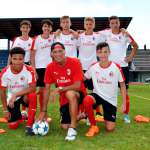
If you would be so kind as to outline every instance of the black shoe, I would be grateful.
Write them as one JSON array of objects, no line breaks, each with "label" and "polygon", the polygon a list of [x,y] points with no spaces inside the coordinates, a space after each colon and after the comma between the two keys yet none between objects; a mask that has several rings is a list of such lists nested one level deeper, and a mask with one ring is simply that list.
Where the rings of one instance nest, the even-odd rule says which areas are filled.
[{"label": "black shoe", "polygon": [[30,127],[26,127],[25,132],[26,135],[30,135],[31,136],[35,135],[32,128]]}]

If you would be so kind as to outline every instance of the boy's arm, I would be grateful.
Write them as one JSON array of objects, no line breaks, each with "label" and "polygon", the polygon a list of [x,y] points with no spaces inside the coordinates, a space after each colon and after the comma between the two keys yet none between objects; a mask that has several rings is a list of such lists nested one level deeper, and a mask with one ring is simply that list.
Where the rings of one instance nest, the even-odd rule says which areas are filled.
[{"label": "boy's arm", "polygon": [[35,52],[37,52],[33,49],[32,51],[31,49],[31,65],[34,69],[35,67]]},{"label": "boy's arm", "polygon": [[9,104],[8,104],[12,109],[14,106],[14,102],[15,102],[17,97],[25,95],[29,93],[35,92],[36,88],[36,84],[33,84],[29,86],[30,87],[24,88],[24,89],[20,91],[15,93],[16,94],[13,94],[9,101]]},{"label": "boy's arm", "polygon": [[128,32],[125,33],[129,40],[130,42],[131,40],[130,44],[132,47],[131,52],[129,56],[125,58],[125,61],[128,63],[132,61],[132,60],[135,56],[138,48],[138,44],[136,42]]},{"label": "boy's arm", "polygon": [[138,46],[136,42],[134,40],[129,44],[131,44],[133,48],[132,49],[130,54],[126,59],[127,62],[131,62],[134,57],[135,57],[137,50]]},{"label": "boy's arm", "polygon": [[50,89],[51,85],[50,84],[46,84],[44,89],[44,93],[42,107],[42,111],[41,111],[39,116],[36,120],[36,121],[40,121],[44,120],[45,116],[46,118],[47,111],[47,107],[49,99],[50,93]]},{"label": "boy's arm", "polygon": [[1,88],[1,99],[3,107],[3,111],[4,115],[8,120],[10,116],[9,110],[8,112],[7,108],[7,100],[6,96],[7,98],[6,93],[6,88]]},{"label": "boy's arm", "polygon": [[126,102],[126,89],[125,82],[120,82],[120,89],[122,97],[123,103],[122,111],[123,111],[124,113],[125,109],[126,104],[125,106]]},{"label": "boy's arm", "polygon": [[78,39],[79,35],[78,32],[77,32],[72,29],[70,29],[70,31],[75,39]]},{"label": "boy's arm", "polygon": [[3,107],[3,111],[7,111],[7,103],[6,92],[6,88],[1,88],[1,99]]}]

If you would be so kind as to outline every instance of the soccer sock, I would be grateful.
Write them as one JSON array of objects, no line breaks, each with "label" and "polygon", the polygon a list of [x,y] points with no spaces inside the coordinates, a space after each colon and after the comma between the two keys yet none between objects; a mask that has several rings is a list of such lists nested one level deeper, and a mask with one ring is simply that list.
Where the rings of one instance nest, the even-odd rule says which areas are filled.
[{"label": "soccer sock", "polygon": [[37,104],[37,97],[36,93],[31,93],[29,94],[28,95],[28,101],[29,105],[28,116],[28,120],[26,126],[31,127],[33,126],[31,125],[33,125],[36,112]]},{"label": "soccer sock", "polygon": [[88,118],[92,126],[93,124],[95,127],[96,124],[96,120],[95,119],[93,107],[94,101],[92,97],[87,95],[84,99],[83,101],[85,109],[86,113],[87,111]]},{"label": "soccer sock", "polygon": [[26,107],[24,106],[22,106],[22,111],[26,111]]},{"label": "soccer sock", "polygon": [[39,92],[39,97],[40,109],[40,113],[42,110],[43,98],[43,91],[41,89]]},{"label": "soccer sock", "polygon": [[97,106],[96,109],[96,115],[102,115],[101,112],[100,106]]},{"label": "soccer sock", "polygon": [[130,99],[128,93],[126,96],[126,102],[125,106],[126,104],[125,108],[126,106],[124,113],[124,114],[128,114],[130,109]]}]

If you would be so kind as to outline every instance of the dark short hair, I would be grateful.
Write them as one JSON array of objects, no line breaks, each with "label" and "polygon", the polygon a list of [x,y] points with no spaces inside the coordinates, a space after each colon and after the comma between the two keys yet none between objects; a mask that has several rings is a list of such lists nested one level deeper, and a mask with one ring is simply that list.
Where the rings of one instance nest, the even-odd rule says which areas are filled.
[{"label": "dark short hair", "polygon": [[51,53],[53,51],[56,45],[60,45],[62,48],[63,49],[65,50],[65,46],[61,43],[60,42],[56,42],[52,44],[51,47]]},{"label": "dark short hair", "polygon": [[114,19],[118,19],[119,21],[119,17],[117,16],[111,16],[109,17],[109,21],[110,21]]},{"label": "dark short hair", "polygon": [[15,47],[11,49],[9,53],[12,58],[13,53],[14,54],[23,54],[21,55],[25,56],[25,50],[23,48],[19,47]]},{"label": "dark short hair", "polygon": [[104,42],[102,42],[98,44],[96,48],[96,51],[100,50],[104,47],[108,47],[109,49],[109,47],[108,43]]},{"label": "dark short hair", "polygon": [[20,27],[23,25],[28,25],[31,29],[31,22],[28,20],[22,20],[20,23]]},{"label": "dark short hair", "polygon": [[53,22],[49,19],[45,19],[41,21],[41,25],[42,27],[45,23],[46,24],[50,26],[53,26]]}]

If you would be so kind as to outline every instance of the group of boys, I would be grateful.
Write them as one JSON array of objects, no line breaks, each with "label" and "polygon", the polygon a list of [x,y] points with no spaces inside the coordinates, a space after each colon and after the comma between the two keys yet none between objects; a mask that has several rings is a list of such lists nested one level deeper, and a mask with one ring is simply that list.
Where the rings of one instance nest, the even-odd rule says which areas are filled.
[{"label": "group of boys", "polygon": [[[118,16],[113,16],[109,18],[110,29],[102,30],[104,31],[94,32],[95,24],[94,18],[90,17],[85,18],[84,25],[85,30],[77,32],[71,29],[71,21],[68,15],[60,18],[60,26],[63,30],[58,30],[54,33],[52,33],[52,29],[53,23],[47,19],[42,21],[42,33],[32,39],[28,36],[31,29],[31,25],[30,21],[25,20],[20,23],[20,30],[23,34],[19,37],[15,38],[9,57],[8,66],[3,69],[0,75],[1,98],[3,106],[3,111],[8,120],[9,129],[16,129],[22,121],[22,118],[20,108],[20,104],[24,105],[21,110],[25,111],[28,106],[28,118],[26,126],[26,133],[29,135],[33,135],[32,126],[35,120],[35,116],[37,104],[37,95],[39,95],[40,107],[40,114],[36,121],[47,119],[47,108],[49,97],[54,102],[57,94],[61,95],[59,100],[60,104],[61,127],[68,130],[65,140],[71,141],[76,139],[77,131],[76,132],[77,117],[80,112],[85,114],[89,120],[91,126],[85,136],[91,137],[99,132],[99,127],[97,126],[93,109],[96,108],[96,112],[100,113],[99,105],[102,105],[103,109],[103,114],[105,122],[106,131],[110,132],[114,130],[117,110],[117,100],[118,82],[119,84],[123,100],[123,105],[124,121],[128,123],[131,122],[128,115],[129,111],[129,97],[127,93],[129,78],[129,73],[128,62],[132,61],[137,49],[137,44],[129,34],[128,32],[120,29],[120,22]],[[126,53],[128,44],[132,45],[132,49],[130,54],[127,58]],[[92,89],[92,93],[87,95],[86,88]],[[55,84],[56,88],[51,90],[51,84]],[[36,91],[36,87],[39,87],[38,92]]]}]

